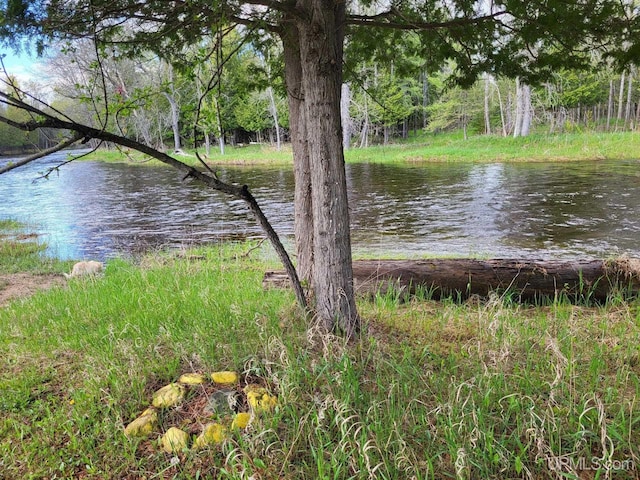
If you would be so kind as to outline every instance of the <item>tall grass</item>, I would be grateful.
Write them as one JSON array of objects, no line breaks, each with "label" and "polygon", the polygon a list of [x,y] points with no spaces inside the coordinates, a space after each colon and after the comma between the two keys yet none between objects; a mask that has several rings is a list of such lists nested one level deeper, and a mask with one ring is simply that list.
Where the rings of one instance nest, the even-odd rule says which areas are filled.
[{"label": "tall grass", "polygon": [[[9,305],[0,314],[0,478],[202,478],[319,479],[636,478],[640,467],[640,410],[636,405],[640,389],[640,304],[622,302],[595,308],[558,301],[543,307],[523,307],[496,298],[475,302],[429,301],[427,291],[420,301],[390,296],[360,302],[366,333],[352,344],[325,333],[296,313],[293,295],[285,290],[262,290],[261,279],[266,266],[258,250],[244,257],[250,246],[243,244],[204,249],[184,255],[157,253],[136,264],[121,259],[109,262],[104,277],[70,282],[68,286]],[[187,371],[234,370],[269,380],[279,397],[278,409],[242,434],[233,434],[224,445],[200,452],[162,453],[156,439],[131,441],[123,436],[123,427],[148,405],[152,391]]]}]

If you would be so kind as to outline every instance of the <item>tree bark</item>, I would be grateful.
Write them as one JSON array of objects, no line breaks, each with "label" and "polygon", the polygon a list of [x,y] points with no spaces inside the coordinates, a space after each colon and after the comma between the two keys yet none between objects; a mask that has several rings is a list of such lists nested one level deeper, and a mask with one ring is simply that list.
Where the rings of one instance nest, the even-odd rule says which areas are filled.
[{"label": "tree bark", "polygon": [[532,116],[531,99],[531,90],[529,85],[523,83],[518,79],[516,79],[516,113],[513,137],[528,136],[530,128]]},{"label": "tree bark", "polygon": [[316,315],[328,331],[335,331],[350,337],[359,331],[359,316],[356,308],[353,286],[350,228],[340,112],[340,92],[342,81],[342,69],[345,10],[345,3],[329,0],[299,0],[303,13],[297,18],[301,61],[311,180],[314,254],[313,288],[315,296]]},{"label": "tree bark", "polygon": [[633,73],[631,70],[628,75],[627,97],[625,111],[625,129],[630,125],[632,107],[631,107],[633,79]]},{"label": "tree bark", "polygon": [[[603,302],[613,293],[626,288],[628,293],[637,293],[640,289],[640,259],[561,261],[499,259],[491,260],[447,259],[428,260],[364,260],[354,262],[353,267],[357,295],[390,294],[414,294],[421,290],[424,296],[433,299],[450,298],[463,300],[475,295],[486,298],[493,292],[506,295],[517,301],[532,301],[564,297],[569,300],[578,301],[594,300]],[[263,283],[264,287],[289,285],[284,272],[266,272]]]},{"label": "tree bark", "polygon": [[175,94],[174,73],[172,65],[168,65],[169,71],[169,92],[163,92],[171,107],[171,123],[174,139],[174,151],[179,152],[182,146],[181,143],[179,122],[180,118],[180,109]]},{"label": "tree bark", "polygon": [[313,221],[311,187],[311,179],[307,138],[306,131],[306,119],[304,99],[304,91],[302,83],[302,69],[300,56],[299,35],[297,25],[291,24],[280,34],[283,46],[285,65],[285,79],[289,107],[290,121],[290,134],[293,150],[295,190],[294,195],[294,231],[298,274],[301,280],[309,285],[313,284],[313,265],[314,261],[313,246]]},{"label": "tree bark", "polygon": [[[368,96],[365,90],[364,98],[363,96],[364,102],[364,115],[360,141],[360,148],[368,147],[369,123],[368,100]],[[366,90],[367,86],[366,80],[363,88]]]},{"label": "tree bark", "polygon": [[422,128],[426,129],[428,123],[427,108],[429,104],[429,94],[428,75],[426,67],[426,63],[420,73],[422,82]]},{"label": "tree bark", "polygon": [[174,97],[172,92],[171,94],[164,92],[164,95],[167,99],[170,105],[171,109],[171,120],[172,130],[174,138],[174,151],[179,152],[181,149],[181,143],[179,127],[179,108],[177,102]]},{"label": "tree bark", "polygon": [[526,84],[521,84],[522,92],[522,123],[520,131],[520,136],[528,136],[530,132],[531,125],[533,112],[531,102],[531,87]]},{"label": "tree bark", "polygon": [[519,78],[516,78],[515,83],[516,88],[515,103],[515,118],[513,132],[513,138],[519,137],[521,132],[522,118],[522,91],[521,84]]}]

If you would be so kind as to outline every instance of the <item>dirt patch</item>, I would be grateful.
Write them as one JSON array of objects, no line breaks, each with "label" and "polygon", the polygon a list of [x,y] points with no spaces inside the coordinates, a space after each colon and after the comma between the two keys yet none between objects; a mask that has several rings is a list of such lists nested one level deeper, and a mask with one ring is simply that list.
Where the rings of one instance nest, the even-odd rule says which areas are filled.
[{"label": "dirt patch", "polygon": [[16,273],[14,274],[4,274],[0,275],[0,307],[4,307],[12,300],[29,296],[39,291],[44,290],[59,285],[63,285],[67,282],[63,276],[55,274],[47,274],[39,275],[27,273]]}]

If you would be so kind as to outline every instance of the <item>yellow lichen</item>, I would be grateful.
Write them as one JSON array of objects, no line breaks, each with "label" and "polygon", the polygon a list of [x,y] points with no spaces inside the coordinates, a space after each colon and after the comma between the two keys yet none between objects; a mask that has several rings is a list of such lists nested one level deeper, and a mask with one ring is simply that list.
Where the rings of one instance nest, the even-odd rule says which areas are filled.
[{"label": "yellow lichen", "polygon": [[198,436],[194,442],[193,447],[196,450],[208,447],[210,445],[222,443],[226,439],[227,433],[227,429],[223,425],[216,423],[209,423],[204,428],[202,433]]},{"label": "yellow lichen", "polygon": [[152,403],[153,406],[159,408],[166,408],[174,406],[181,402],[185,394],[185,386],[176,383],[172,383],[160,389],[154,393]]},{"label": "yellow lichen", "polygon": [[251,413],[243,412],[236,414],[232,422],[231,429],[242,429],[246,428],[249,423],[251,419]]},{"label": "yellow lichen", "polygon": [[211,378],[216,384],[225,385],[230,385],[238,383],[238,376],[236,372],[230,371],[221,371],[219,372],[215,372],[211,374]]},{"label": "yellow lichen", "polygon": [[175,427],[171,427],[163,436],[161,440],[162,445],[164,450],[169,453],[179,452],[185,450],[188,446],[189,438],[189,434],[180,429]]}]

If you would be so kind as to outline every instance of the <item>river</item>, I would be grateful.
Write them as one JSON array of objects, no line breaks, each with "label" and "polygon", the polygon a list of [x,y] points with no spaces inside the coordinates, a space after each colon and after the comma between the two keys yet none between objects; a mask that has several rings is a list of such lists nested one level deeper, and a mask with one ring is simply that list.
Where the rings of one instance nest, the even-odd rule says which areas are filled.
[{"label": "river", "polygon": [[[640,256],[640,161],[597,161],[575,163],[439,164],[393,165],[375,163],[347,165],[354,253],[395,257],[443,255],[459,257],[564,258]],[[117,164],[85,161],[68,164],[44,180],[39,175],[65,157],[60,153],[0,176],[0,219],[10,218],[29,223],[49,246],[49,253],[62,258],[104,260],[114,256],[140,253],[150,248],[184,247],[232,238],[257,238],[263,235],[244,204],[197,184],[182,181],[183,174],[165,166]],[[220,178],[249,186],[278,233],[291,246],[293,229],[293,177],[291,168],[253,167],[221,167]],[[1,158],[0,165],[10,159]]]}]

